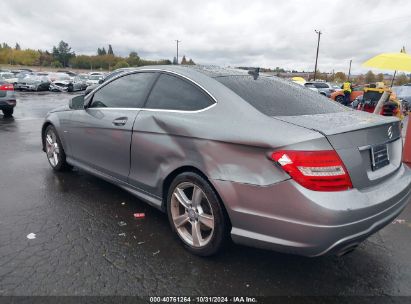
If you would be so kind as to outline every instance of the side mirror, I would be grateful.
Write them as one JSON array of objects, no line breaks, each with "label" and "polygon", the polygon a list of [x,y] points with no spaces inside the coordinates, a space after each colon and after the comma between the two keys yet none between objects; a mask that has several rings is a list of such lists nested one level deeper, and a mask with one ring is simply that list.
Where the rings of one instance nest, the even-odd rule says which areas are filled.
[{"label": "side mirror", "polygon": [[73,97],[69,102],[69,108],[75,110],[84,109],[84,95],[80,95]]}]

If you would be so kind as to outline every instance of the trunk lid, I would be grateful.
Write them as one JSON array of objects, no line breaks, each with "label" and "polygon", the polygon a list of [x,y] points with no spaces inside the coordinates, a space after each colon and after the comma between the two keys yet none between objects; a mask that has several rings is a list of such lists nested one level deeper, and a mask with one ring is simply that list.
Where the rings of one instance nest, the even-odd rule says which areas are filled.
[{"label": "trunk lid", "polygon": [[400,121],[396,118],[370,114],[365,112],[356,111],[309,115],[274,117],[277,119],[322,133],[328,140],[332,146],[337,152],[344,163],[350,175],[354,188],[361,189],[376,185],[391,176],[401,166],[402,150],[402,143],[400,125]]}]

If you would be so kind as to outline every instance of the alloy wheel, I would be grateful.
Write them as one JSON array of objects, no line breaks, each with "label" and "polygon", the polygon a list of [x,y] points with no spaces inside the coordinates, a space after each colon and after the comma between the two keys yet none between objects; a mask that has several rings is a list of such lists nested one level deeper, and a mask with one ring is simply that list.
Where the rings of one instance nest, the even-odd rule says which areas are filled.
[{"label": "alloy wheel", "polygon": [[46,146],[46,151],[47,157],[52,167],[56,167],[59,163],[59,159],[60,151],[59,146],[57,141],[57,137],[55,133],[52,129],[49,129],[46,134],[45,140]]},{"label": "alloy wheel", "polygon": [[174,226],[180,237],[189,245],[196,248],[205,246],[209,243],[213,236],[215,222],[212,208],[208,199],[204,192],[199,186],[189,182],[184,182],[177,185],[173,192],[171,200],[171,213]]}]

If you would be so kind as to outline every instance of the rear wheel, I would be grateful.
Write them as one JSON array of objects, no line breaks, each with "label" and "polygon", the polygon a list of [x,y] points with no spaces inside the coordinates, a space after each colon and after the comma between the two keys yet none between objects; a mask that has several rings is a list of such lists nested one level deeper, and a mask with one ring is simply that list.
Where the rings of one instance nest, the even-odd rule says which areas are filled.
[{"label": "rear wheel", "polygon": [[177,176],[172,183],[169,190],[167,200],[167,206],[168,216],[172,229],[183,243],[186,249],[195,255],[208,256],[215,254],[227,241],[229,229],[228,221],[226,217],[220,200],[216,193],[209,183],[201,176],[193,172],[187,172]]},{"label": "rear wheel", "polygon": [[72,168],[66,161],[66,156],[62,145],[60,139],[54,126],[50,125],[46,129],[44,135],[44,139],[46,151],[47,158],[51,167],[56,171],[62,171]]},{"label": "rear wheel", "polygon": [[2,111],[4,115],[4,117],[11,117],[13,115],[14,109],[12,108],[8,109],[3,109]]}]

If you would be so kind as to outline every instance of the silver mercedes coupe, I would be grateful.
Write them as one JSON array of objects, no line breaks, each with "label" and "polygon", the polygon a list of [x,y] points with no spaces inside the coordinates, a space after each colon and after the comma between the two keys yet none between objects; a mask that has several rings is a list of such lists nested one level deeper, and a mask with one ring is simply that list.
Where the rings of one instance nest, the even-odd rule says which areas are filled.
[{"label": "silver mercedes coupe", "polygon": [[43,149],[52,168],[59,171],[75,166],[115,184],[151,205],[166,212],[172,229],[188,250],[195,254],[206,256],[216,253],[231,239],[236,243],[308,256],[317,256],[329,253],[341,255],[353,250],[359,243],[392,221],[405,207],[410,200],[411,182],[411,169],[402,164],[402,145],[400,121],[395,118],[379,116],[346,108],[297,84],[253,71],[208,67],[156,66],[128,70],[100,85],[87,95],[74,97],[69,104],[48,113],[41,131]]}]

